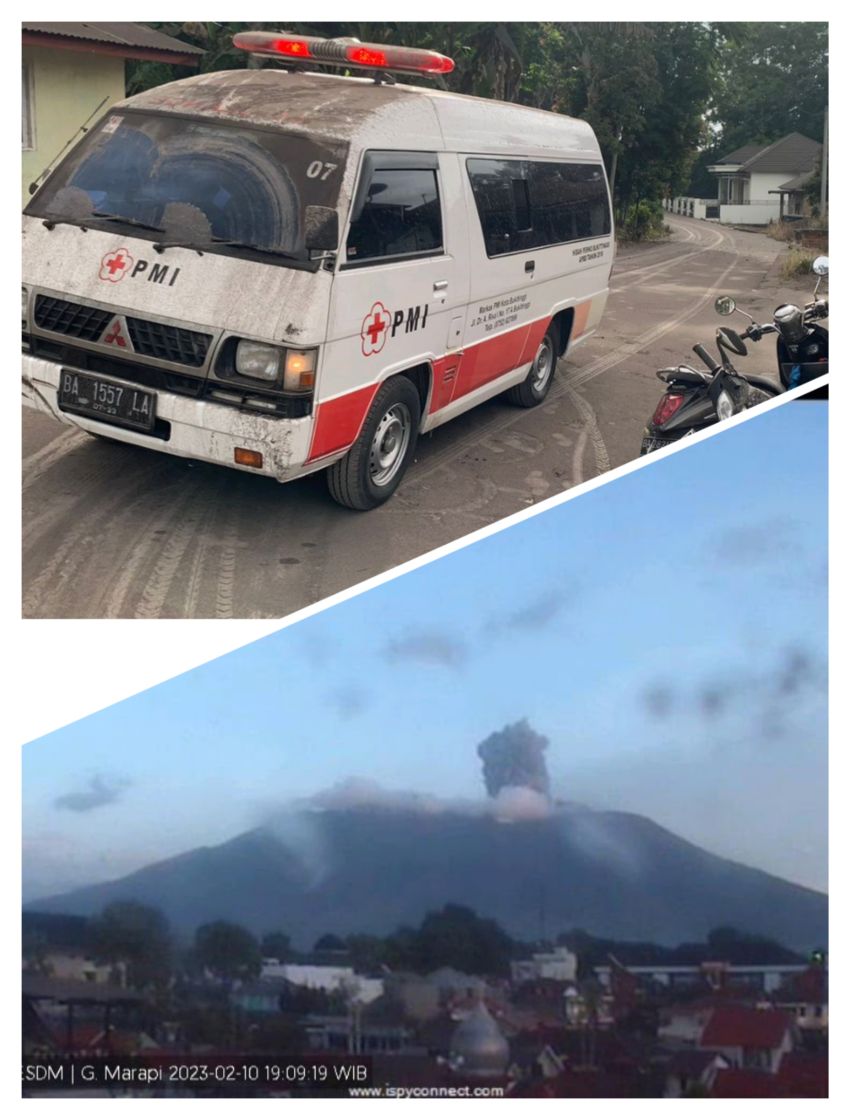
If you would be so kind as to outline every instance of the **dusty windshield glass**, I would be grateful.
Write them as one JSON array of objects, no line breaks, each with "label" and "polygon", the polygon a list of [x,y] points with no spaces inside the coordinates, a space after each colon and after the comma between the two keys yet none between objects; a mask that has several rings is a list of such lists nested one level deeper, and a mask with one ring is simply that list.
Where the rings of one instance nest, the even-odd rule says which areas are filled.
[{"label": "dusty windshield glass", "polygon": [[110,114],[59,166],[27,209],[27,213],[55,220],[66,220],[121,229],[120,218],[136,235],[171,242],[208,243],[212,251],[229,251],[217,242],[236,242],[279,253],[303,252],[305,208],[309,205],[336,207],[346,152],[345,146],[248,126],[194,120],[176,116],[125,112]]}]

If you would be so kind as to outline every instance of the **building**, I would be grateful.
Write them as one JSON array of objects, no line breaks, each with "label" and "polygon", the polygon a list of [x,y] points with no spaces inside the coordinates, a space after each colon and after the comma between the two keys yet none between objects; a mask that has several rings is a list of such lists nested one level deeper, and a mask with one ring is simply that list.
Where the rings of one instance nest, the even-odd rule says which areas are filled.
[{"label": "building", "polygon": [[787,1013],[779,1009],[730,1004],[716,1007],[705,1025],[698,1047],[720,1053],[734,1069],[754,1070],[774,1074],[778,1071],[783,1057],[794,1049],[794,1036],[793,1021]]},{"label": "building", "polygon": [[93,125],[111,105],[125,97],[125,64],[128,59],[139,59],[196,68],[204,51],[138,23],[39,23],[23,22],[22,27],[22,198],[26,202],[30,186],[85,124]]},{"label": "building", "polygon": [[260,980],[264,982],[284,981],[289,984],[329,992],[339,992],[362,1003],[367,1003],[377,999],[384,991],[383,979],[360,976],[350,965],[279,962],[276,958],[265,958],[262,962]]},{"label": "building", "polygon": [[511,961],[510,966],[512,983],[520,983],[536,980],[555,980],[570,983],[575,982],[577,971],[577,956],[562,945],[551,951],[534,953],[530,959],[525,960]]},{"label": "building", "polygon": [[721,158],[716,164],[710,165],[707,170],[718,178],[718,198],[720,222],[752,225],[765,224],[780,217],[782,213],[782,198],[795,191],[814,173],[821,156],[822,145],[795,131],[770,144],[748,144]]},{"label": "building", "polygon": [[804,972],[793,976],[776,992],[774,998],[776,1005],[791,1014],[800,1030],[818,1032],[825,1032],[828,1027],[828,973],[823,963],[813,962]]}]

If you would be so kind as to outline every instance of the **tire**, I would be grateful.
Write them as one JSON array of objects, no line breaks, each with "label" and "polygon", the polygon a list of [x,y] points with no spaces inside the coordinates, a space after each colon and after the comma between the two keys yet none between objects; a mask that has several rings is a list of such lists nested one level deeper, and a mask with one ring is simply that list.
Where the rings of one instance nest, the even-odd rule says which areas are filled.
[{"label": "tire", "polygon": [[508,390],[506,397],[514,405],[524,408],[531,408],[537,406],[546,398],[553,381],[558,359],[557,348],[556,328],[554,324],[550,324],[539,346],[528,375],[524,381]]},{"label": "tire", "polygon": [[415,452],[421,414],[419,393],[411,381],[402,375],[390,379],[380,387],[368,412],[358,439],[346,455],[328,468],[326,474],[329,491],[335,501],[345,507],[360,511],[373,509],[387,501],[396,490]]}]

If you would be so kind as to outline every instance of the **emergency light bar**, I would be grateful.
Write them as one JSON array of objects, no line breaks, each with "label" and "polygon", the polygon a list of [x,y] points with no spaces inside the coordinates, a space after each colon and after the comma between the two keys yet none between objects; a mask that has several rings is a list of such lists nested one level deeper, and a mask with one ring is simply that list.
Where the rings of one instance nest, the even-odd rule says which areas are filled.
[{"label": "emergency light bar", "polygon": [[254,54],[347,67],[428,74],[448,74],[454,69],[454,60],[435,51],[415,48],[363,43],[351,38],[328,39],[282,32],[241,32],[233,37],[234,46]]}]

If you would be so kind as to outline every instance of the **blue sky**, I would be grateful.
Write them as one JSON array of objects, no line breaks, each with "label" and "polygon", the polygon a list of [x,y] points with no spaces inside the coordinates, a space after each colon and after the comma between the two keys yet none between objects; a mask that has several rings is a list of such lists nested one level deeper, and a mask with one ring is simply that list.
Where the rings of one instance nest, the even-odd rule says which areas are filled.
[{"label": "blue sky", "polygon": [[24,750],[25,896],[30,897],[117,875],[187,848],[221,841],[260,822],[274,809],[353,777],[442,797],[484,797],[476,745],[491,732],[522,717],[550,740],[547,757],[554,793],[594,807],[635,811],[712,850],[815,887],[826,888],[826,494],[827,406],[817,403],[789,404],[188,673],[30,744]]}]

